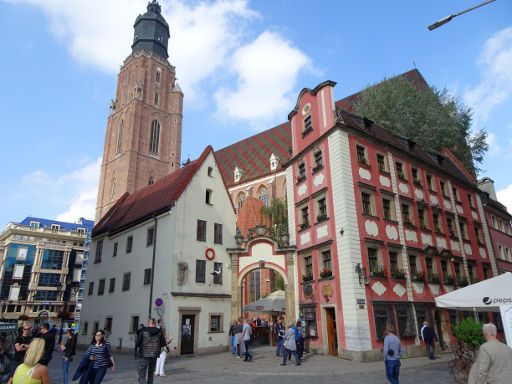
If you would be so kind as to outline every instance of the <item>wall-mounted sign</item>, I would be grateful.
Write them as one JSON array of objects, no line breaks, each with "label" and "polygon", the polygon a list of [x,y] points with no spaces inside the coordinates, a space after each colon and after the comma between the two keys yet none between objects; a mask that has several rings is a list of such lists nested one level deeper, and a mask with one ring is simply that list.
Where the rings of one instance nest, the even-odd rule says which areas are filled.
[{"label": "wall-mounted sign", "polygon": [[357,299],[357,304],[360,305],[365,305],[366,302],[365,299]]}]

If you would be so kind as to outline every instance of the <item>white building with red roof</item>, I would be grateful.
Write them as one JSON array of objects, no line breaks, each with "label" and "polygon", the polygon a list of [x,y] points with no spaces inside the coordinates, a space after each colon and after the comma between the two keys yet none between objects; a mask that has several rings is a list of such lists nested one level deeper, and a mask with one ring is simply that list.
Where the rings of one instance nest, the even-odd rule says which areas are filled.
[{"label": "white building with red roof", "polygon": [[88,343],[97,328],[109,330],[111,342],[125,349],[133,349],[139,324],[147,324],[148,317],[162,319],[168,334],[173,340],[170,346],[172,354],[182,354],[208,352],[225,349],[228,341],[225,333],[229,327],[231,308],[231,295],[230,260],[226,248],[235,247],[236,213],[221,175],[212,147],[207,147],[198,159],[187,164],[175,172],[150,185],[131,194],[125,193],[96,225],[92,233],[93,241],[81,317],[81,344]]}]

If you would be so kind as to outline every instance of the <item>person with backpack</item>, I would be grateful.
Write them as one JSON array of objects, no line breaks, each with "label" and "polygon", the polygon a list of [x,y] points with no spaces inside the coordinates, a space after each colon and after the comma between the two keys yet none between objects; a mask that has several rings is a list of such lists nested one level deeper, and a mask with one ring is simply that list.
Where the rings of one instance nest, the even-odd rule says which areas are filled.
[{"label": "person with backpack", "polygon": [[302,324],[300,320],[296,322],[295,331],[295,335],[296,347],[297,353],[302,360],[304,349],[304,329],[302,328]]},{"label": "person with backpack", "polygon": [[67,331],[61,342],[60,347],[63,353],[62,366],[63,384],[68,384],[68,374],[69,366],[72,360],[75,353],[75,338],[73,329],[69,328]]},{"label": "person with backpack", "polygon": [[138,355],[139,360],[137,366],[138,380],[139,384],[153,384],[154,373],[156,368],[156,363],[157,359],[161,353],[161,349],[167,345],[163,334],[160,329],[156,325],[156,320],[152,318],[148,320],[148,326],[146,327],[140,332],[136,342],[136,349],[138,349],[139,357]]}]

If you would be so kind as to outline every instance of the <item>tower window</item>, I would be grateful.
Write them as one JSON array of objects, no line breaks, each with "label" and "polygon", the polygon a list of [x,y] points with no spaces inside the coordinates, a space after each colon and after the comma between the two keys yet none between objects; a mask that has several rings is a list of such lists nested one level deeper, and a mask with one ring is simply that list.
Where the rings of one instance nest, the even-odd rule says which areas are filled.
[{"label": "tower window", "polygon": [[122,143],[123,137],[124,126],[124,122],[125,121],[121,120],[118,130],[117,138],[116,143],[116,155],[120,154],[121,152]]},{"label": "tower window", "polygon": [[157,120],[153,120],[151,126],[150,148],[150,152],[154,154],[158,154],[159,148],[159,143],[160,125],[158,121]]},{"label": "tower window", "polygon": [[156,82],[159,83],[160,83],[161,79],[161,71],[158,69],[157,68],[156,75]]},{"label": "tower window", "polygon": [[156,90],[154,96],[154,102],[157,106],[159,103],[159,94]]}]

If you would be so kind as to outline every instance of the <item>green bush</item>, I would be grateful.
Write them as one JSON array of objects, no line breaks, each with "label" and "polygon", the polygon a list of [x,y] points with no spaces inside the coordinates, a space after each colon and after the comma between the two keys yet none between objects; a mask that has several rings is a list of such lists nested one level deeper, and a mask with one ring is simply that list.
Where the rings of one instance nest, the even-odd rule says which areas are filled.
[{"label": "green bush", "polygon": [[482,332],[482,324],[476,321],[472,318],[467,318],[458,323],[455,327],[455,335],[457,339],[471,346],[472,347],[477,348],[485,342]]},{"label": "green bush", "polygon": [[456,325],[454,329],[457,340],[454,353],[454,357],[449,366],[450,372],[453,376],[456,384],[466,384],[468,381],[468,376],[472,365],[475,359],[479,346],[485,342],[485,340],[482,334],[482,324],[476,321],[472,318],[466,318]]}]

